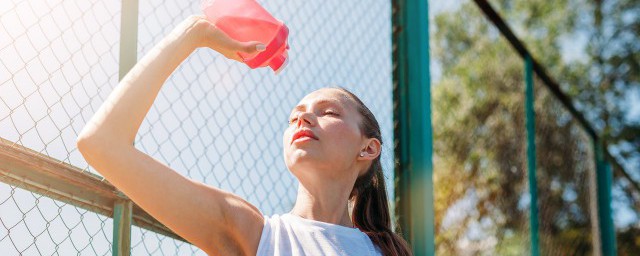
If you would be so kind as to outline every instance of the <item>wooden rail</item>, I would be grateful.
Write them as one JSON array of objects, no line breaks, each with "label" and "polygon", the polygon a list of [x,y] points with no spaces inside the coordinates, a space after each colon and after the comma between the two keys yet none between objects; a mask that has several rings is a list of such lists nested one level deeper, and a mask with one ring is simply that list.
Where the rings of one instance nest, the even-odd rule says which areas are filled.
[{"label": "wooden rail", "polygon": [[[0,182],[40,194],[44,196],[113,218],[115,204],[131,200],[128,198],[102,177],[32,150],[0,137]],[[147,213],[133,202],[132,221],[133,225],[170,237],[185,242],[186,241]]]}]

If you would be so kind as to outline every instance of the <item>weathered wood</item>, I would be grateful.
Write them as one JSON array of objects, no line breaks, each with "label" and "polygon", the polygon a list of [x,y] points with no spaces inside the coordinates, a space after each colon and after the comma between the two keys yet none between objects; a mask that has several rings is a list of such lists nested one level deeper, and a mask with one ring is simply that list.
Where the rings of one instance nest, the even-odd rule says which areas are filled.
[{"label": "weathered wood", "polygon": [[[45,155],[0,137],[0,182],[31,191],[62,202],[113,218],[114,206],[117,201],[130,200],[102,177]],[[186,241],[147,213],[134,203],[132,213],[132,219],[133,225],[182,241]]]}]

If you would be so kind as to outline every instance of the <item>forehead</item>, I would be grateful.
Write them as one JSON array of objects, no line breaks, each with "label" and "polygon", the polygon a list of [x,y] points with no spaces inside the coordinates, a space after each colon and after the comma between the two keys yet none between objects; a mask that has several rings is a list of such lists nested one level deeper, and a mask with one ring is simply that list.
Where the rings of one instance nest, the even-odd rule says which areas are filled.
[{"label": "forehead", "polygon": [[350,109],[353,107],[353,103],[349,96],[343,92],[337,89],[329,88],[325,88],[310,93],[303,98],[293,110],[305,109],[311,105],[321,105],[325,104],[338,106],[344,109]]}]

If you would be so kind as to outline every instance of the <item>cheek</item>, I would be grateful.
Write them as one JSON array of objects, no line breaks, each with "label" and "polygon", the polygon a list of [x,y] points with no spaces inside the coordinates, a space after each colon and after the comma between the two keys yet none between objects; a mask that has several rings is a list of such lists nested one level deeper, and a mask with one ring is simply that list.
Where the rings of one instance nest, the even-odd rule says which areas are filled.
[{"label": "cheek", "polygon": [[358,144],[360,138],[360,134],[357,128],[348,125],[344,123],[337,124],[331,124],[327,129],[330,134],[331,146],[337,151],[341,152],[357,150]]},{"label": "cheek", "polygon": [[283,150],[282,152],[283,154],[284,161],[286,166],[289,167],[289,158],[290,150],[289,143],[288,139],[290,135],[289,128],[287,128],[283,134],[282,142]]},{"label": "cheek", "polygon": [[290,127],[288,127],[283,134],[282,140],[282,144],[285,151],[285,153],[287,149],[289,144],[289,140],[291,136]]}]

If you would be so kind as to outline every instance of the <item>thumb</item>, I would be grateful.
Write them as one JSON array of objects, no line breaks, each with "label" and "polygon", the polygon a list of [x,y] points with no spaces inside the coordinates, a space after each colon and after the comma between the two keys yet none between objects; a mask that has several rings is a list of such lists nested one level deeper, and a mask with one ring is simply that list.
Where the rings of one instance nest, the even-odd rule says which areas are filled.
[{"label": "thumb", "polygon": [[252,54],[264,51],[266,49],[266,45],[258,41],[252,41],[248,42],[243,42],[239,43],[238,48],[237,50],[244,53],[248,54]]}]

